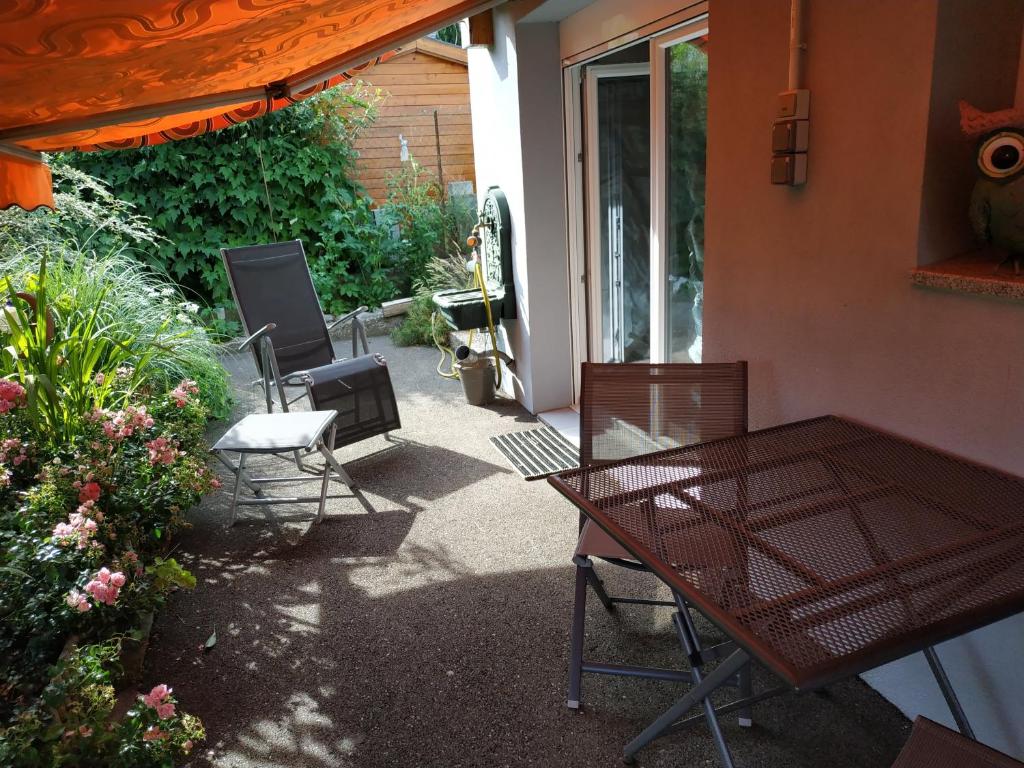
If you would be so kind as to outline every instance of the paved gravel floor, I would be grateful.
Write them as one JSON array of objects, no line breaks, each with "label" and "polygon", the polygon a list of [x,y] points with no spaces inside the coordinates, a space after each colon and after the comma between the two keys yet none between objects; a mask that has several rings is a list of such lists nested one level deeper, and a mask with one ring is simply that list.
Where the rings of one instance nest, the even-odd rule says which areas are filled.
[{"label": "paved gravel floor", "polygon": [[[681,694],[678,685],[588,676],[584,682],[584,711],[575,714],[565,707],[568,620],[572,594],[571,551],[577,524],[574,510],[544,482],[524,483],[486,440],[492,434],[533,427],[535,419],[511,401],[480,409],[464,404],[459,384],[435,375],[436,354],[428,349],[393,349],[386,337],[372,339],[372,347],[389,357],[403,422],[398,447],[378,438],[338,453],[362,489],[360,496],[331,500],[324,524],[311,526],[312,506],[248,508],[229,532],[225,493],[211,498],[193,512],[194,528],[181,538],[177,554],[199,578],[195,592],[175,594],[158,619],[148,662],[147,682],[172,684],[184,708],[202,717],[209,735],[191,765],[260,767],[433,766],[616,766],[624,744]],[[789,696],[758,707],[753,728],[742,729],[726,716],[725,731],[739,766],[882,768],[891,764],[910,727],[897,711],[859,681],[847,682],[822,695]],[[587,654],[589,658],[679,665],[668,609],[632,608],[608,614],[592,599],[588,619]],[[642,766],[716,766],[717,758],[707,730],[696,726],[656,742],[639,755]],[[238,414],[259,410],[258,398],[242,383],[253,375],[249,359],[235,356],[227,361],[240,384]],[[648,576],[602,571],[613,589],[652,591]],[[215,629],[216,647],[204,653],[200,648]],[[770,675],[758,671],[754,683],[769,686]],[[709,641],[716,634],[701,624]]]}]

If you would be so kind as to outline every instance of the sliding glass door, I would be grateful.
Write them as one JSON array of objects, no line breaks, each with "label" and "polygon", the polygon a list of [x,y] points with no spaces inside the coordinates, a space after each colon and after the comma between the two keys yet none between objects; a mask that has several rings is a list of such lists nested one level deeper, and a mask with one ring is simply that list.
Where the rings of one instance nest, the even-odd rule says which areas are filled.
[{"label": "sliding glass door", "polygon": [[701,310],[703,295],[707,88],[707,56],[705,51],[706,36],[680,41],[669,38],[663,42],[655,41],[660,61],[657,68],[663,84],[663,114],[658,115],[660,126],[659,147],[663,154],[656,161],[663,172],[659,184],[663,192],[661,215],[663,223],[657,222],[663,241],[663,250],[655,254],[659,264],[663,265],[662,276],[665,303],[662,324],[665,330],[663,359],[672,362],[700,362],[702,347],[702,323]]},{"label": "sliding glass door", "polygon": [[599,362],[636,362],[650,359],[650,80],[646,64],[594,66],[587,71],[589,117],[588,146],[593,149],[589,154],[588,176],[591,180],[588,212],[590,261],[594,299],[591,317],[593,349]]},{"label": "sliding glass door", "polygon": [[702,326],[707,80],[707,16],[675,30],[566,71],[570,189],[570,245],[579,331],[575,333],[578,360],[601,362],[700,362],[702,351]]}]

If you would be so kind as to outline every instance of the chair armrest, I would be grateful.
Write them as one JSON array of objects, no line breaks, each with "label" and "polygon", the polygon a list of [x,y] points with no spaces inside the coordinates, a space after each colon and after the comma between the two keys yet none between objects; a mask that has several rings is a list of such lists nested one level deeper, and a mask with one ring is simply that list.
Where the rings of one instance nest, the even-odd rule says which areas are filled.
[{"label": "chair armrest", "polygon": [[306,378],[308,375],[308,371],[297,371],[281,377],[281,383],[287,386],[295,386],[306,383]]},{"label": "chair armrest", "polygon": [[337,319],[328,325],[328,330],[331,331],[336,327],[348,321],[358,317],[359,314],[368,311],[368,306],[361,306]]},{"label": "chair armrest", "polygon": [[276,323],[268,323],[246,339],[238,346],[237,351],[241,352],[248,348],[276,328]]}]

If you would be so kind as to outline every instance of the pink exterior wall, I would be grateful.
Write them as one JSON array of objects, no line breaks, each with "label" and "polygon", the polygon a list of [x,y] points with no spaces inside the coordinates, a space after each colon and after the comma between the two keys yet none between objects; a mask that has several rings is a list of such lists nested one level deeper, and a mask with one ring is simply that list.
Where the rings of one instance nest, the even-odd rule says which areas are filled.
[{"label": "pink exterior wall", "polygon": [[704,347],[708,361],[746,357],[751,363],[751,419],[756,427],[828,412],[843,413],[1024,476],[1024,304],[913,289],[907,274],[917,263],[926,151],[936,9],[933,0],[808,3],[807,84],[813,95],[808,185],[796,190],[767,184],[768,132],[777,93],[786,80],[788,1],[764,0],[758,4],[714,3],[710,55],[707,232]]},{"label": "pink exterior wall", "polygon": [[[943,49],[934,68],[939,0],[808,0],[806,82],[812,93],[809,183],[798,190],[768,184],[768,129],[774,114],[775,95],[786,83],[789,1],[774,0],[746,3],[711,0],[704,357],[708,362],[744,358],[750,362],[751,423],[756,427],[828,413],[842,414],[1024,476],[1024,304],[914,289],[907,275],[919,260],[922,199],[944,199],[940,188],[948,174],[925,172],[936,156],[928,144],[933,73],[949,66],[948,56],[974,55]],[[1024,756],[1024,673],[1015,659],[1024,640],[1024,621],[1020,616],[939,648],[983,740]],[[950,721],[923,661],[913,659],[886,667],[869,680],[910,715],[921,712]],[[970,39],[985,24],[1014,22],[965,2],[941,0],[953,8],[960,34]],[[1005,76],[1013,94],[1016,65]]]}]

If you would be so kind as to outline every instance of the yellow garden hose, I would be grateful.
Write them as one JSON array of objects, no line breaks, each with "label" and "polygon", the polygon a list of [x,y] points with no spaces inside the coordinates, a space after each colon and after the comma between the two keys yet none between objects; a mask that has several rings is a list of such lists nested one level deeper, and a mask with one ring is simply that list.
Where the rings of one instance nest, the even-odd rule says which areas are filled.
[{"label": "yellow garden hose", "polygon": [[[476,287],[481,290],[487,320],[487,324],[496,370],[496,388],[500,390],[502,381],[501,361],[499,355],[496,336],[496,332],[489,299],[484,279],[480,260],[475,258],[474,277]],[[440,352],[441,356],[436,368],[438,374],[444,378],[455,379],[459,378],[459,374],[455,367],[455,358],[453,350],[438,339],[435,322],[438,312],[434,311],[431,317],[431,334],[434,342]],[[471,349],[475,333],[475,329],[470,329],[467,344]],[[451,360],[447,371],[443,370],[446,358],[450,356]]]},{"label": "yellow garden hose", "polygon": [[496,370],[496,389],[500,391],[502,382],[501,361],[498,354],[498,350],[496,338],[496,331],[493,319],[488,295],[483,277],[481,261],[478,258],[475,263],[475,274],[478,285],[481,289],[487,320],[492,349]]}]

